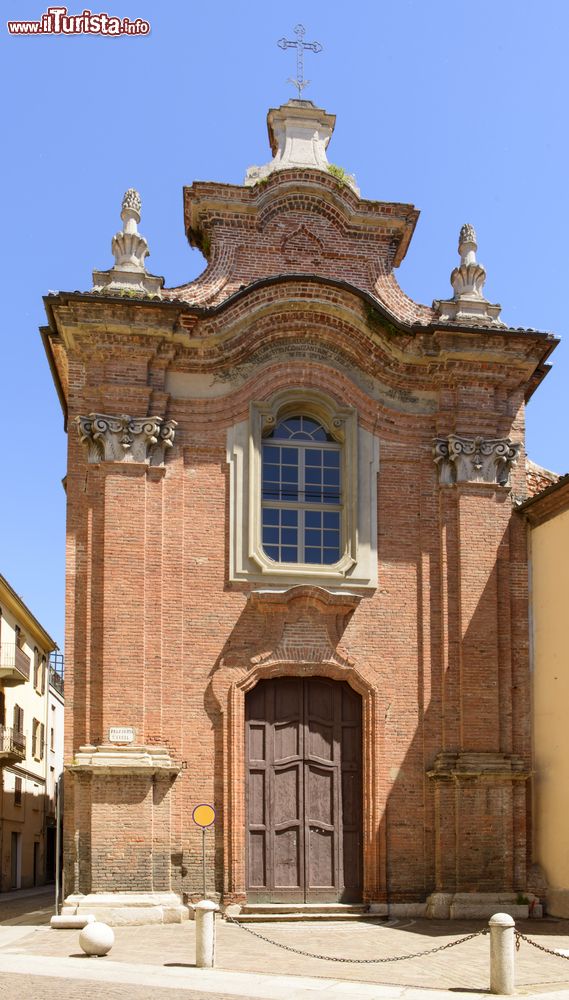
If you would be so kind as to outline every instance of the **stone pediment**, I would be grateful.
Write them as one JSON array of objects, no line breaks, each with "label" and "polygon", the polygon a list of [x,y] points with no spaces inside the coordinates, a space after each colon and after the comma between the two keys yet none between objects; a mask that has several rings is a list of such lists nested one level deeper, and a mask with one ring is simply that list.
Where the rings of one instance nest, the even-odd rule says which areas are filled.
[{"label": "stone pediment", "polygon": [[260,278],[310,270],[324,277],[348,281],[356,287],[373,294],[378,280],[383,280],[404,259],[419,213],[412,205],[363,200],[350,187],[330,173],[314,169],[287,169],[278,171],[250,187],[198,182],[184,189],[185,228],[190,244],[201,249],[208,262],[207,270],[195,281],[165,293],[192,303],[220,303],[244,286]]}]

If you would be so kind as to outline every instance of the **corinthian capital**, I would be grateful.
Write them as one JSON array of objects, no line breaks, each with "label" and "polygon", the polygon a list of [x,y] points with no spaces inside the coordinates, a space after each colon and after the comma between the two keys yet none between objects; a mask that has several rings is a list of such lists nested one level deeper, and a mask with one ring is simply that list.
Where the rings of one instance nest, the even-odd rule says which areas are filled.
[{"label": "corinthian capital", "polygon": [[164,464],[165,449],[172,447],[177,423],[173,420],[166,421],[158,417],[147,417],[135,418],[125,414],[114,416],[103,414],[92,413],[87,416],[77,416],[75,421],[80,439],[87,447],[89,463],[104,461],[144,463],[155,466]]},{"label": "corinthian capital", "polygon": [[448,438],[435,439],[433,447],[433,457],[439,471],[439,483],[448,485],[456,483],[485,483],[508,486],[509,482],[510,470],[517,460],[521,444],[512,442],[509,438],[501,439],[466,438],[451,434]]}]

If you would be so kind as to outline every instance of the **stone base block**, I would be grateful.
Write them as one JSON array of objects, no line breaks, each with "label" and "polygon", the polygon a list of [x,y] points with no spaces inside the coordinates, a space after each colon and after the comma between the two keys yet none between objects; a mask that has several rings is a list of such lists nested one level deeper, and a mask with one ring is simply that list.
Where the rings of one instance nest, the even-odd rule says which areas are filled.
[{"label": "stone base block", "polygon": [[421,918],[426,916],[427,903],[415,902],[417,903],[390,903],[388,906],[388,913],[389,917],[403,918],[408,917]]},{"label": "stone base block", "polygon": [[549,915],[567,919],[569,916],[569,889],[556,889],[548,888],[546,894],[546,910]]},{"label": "stone base block", "polygon": [[369,912],[376,916],[380,917],[388,916],[389,909],[387,903],[369,903]]},{"label": "stone base block", "polygon": [[181,923],[189,918],[188,907],[183,904],[177,894],[165,892],[151,892],[145,893],[127,892],[95,893],[85,895],[77,894],[68,896],[65,900],[61,915],[84,916],[88,914],[94,914],[96,920],[112,926],[175,923]]},{"label": "stone base block", "polygon": [[[428,898],[426,906],[426,916],[435,919],[488,919],[497,912],[506,913],[516,919],[526,919],[529,914],[529,903],[521,904],[517,902],[518,895],[509,893],[433,893]],[[528,897],[532,901],[534,897]]]}]

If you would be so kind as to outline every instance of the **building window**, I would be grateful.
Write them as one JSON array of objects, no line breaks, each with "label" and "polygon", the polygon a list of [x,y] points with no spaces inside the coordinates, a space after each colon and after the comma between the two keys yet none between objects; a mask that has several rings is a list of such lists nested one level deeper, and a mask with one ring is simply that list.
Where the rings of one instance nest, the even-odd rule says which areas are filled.
[{"label": "building window", "polygon": [[23,648],[25,640],[24,634],[18,624],[16,624],[14,629],[15,635],[15,641],[16,645],[21,649]]},{"label": "building window", "polygon": [[47,665],[47,661],[44,653],[41,658],[40,674],[41,686],[40,684],[42,696],[45,692],[46,680]]},{"label": "building window", "polygon": [[301,414],[285,418],[264,438],[262,446],[262,543],[264,551],[274,562],[331,565],[339,561],[341,553],[341,447],[318,421]]},{"label": "building window", "polygon": [[32,737],[32,753],[35,759],[40,761],[43,760],[44,754],[44,745],[45,729],[44,724],[35,719],[33,720]]},{"label": "building window", "polygon": [[54,729],[52,726],[50,729],[50,749],[52,752],[55,748],[54,743]]},{"label": "building window", "polygon": [[22,806],[22,777],[15,777],[14,798],[14,806]]},{"label": "building window", "polygon": [[18,734],[23,734],[24,728],[24,711],[20,706],[16,704],[13,711],[13,728]]},{"label": "building window", "polygon": [[294,388],[276,391],[268,400],[251,402],[249,417],[228,430],[227,455],[230,468],[230,524],[229,579],[263,585],[295,586],[304,583],[322,586],[346,584],[363,587],[377,586],[377,475],[379,464],[379,442],[371,431],[359,426],[355,407],[340,404],[320,389]]},{"label": "building window", "polygon": [[40,666],[40,660],[38,648],[34,646],[34,663],[33,684],[35,689],[39,688],[38,687],[38,682]]}]

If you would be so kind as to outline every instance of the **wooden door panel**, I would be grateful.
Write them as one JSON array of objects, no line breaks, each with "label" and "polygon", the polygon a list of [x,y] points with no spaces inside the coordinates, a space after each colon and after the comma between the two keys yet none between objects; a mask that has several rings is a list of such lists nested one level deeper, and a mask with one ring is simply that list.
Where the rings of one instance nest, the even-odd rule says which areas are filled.
[{"label": "wooden door panel", "polygon": [[362,878],[361,851],[362,798],[361,769],[361,699],[347,684],[322,678],[280,678],[260,682],[246,698],[247,800],[247,881],[249,898],[261,901],[357,900],[361,898]]},{"label": "wooden door panel", "polygon": [[334,830],[335,818],[335,802],[336,792],[335,788],[336,780],[335,769],[327,769],[307,764],[305,775],[305,812],[307,825],[324,825]]},{"label": "wooden door panel", "polygon": [[307,883],[307,901],[323,898],[336,902],[337,896],[336,874],[337,870],[334,832],[310,826],[309,839]]}]

